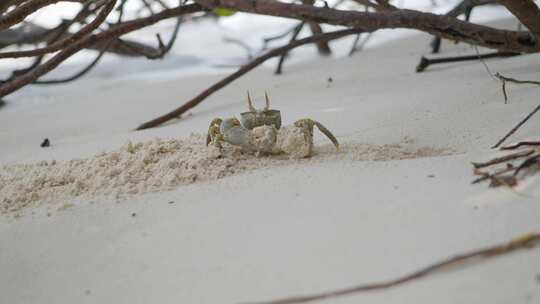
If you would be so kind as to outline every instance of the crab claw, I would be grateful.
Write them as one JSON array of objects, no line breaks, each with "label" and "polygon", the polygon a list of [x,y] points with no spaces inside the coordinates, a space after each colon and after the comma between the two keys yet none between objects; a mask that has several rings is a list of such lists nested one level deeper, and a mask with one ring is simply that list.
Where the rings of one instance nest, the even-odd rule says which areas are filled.
[{"label": "crab claw", "polygon": [[306,119],[302,119],[295,122],[294,125],[307,131],[308,133],[305,135],[313,136],[313,130],[316,125],[318,129],[329,138],[329,140],[333,143],[337,150],[339,150],[339,143],[335,136],[323,125],[320,123],[314,120],[307,118]]},{"label": "crab claw", "polygon": [[214,141],[216,137],[220,134],[221,134],[220,129],[220,127],[223,121],[221,118],[216,118],[212,120],[209,127],[206,139],[206,146],[208,146],[210,142]]}]

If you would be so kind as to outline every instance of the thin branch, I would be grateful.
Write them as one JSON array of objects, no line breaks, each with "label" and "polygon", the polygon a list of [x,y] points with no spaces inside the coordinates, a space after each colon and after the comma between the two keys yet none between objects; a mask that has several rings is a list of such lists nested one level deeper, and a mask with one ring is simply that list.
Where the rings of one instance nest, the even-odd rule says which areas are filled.
[{"label": "thin branch", "polygon": [[348,56],[352,56],[355,53],[362,50],[373,35],[372,31],[371,33],[367,33],[366,37],[359,43],[359,41],[361,37],[362,34],[358,34],[348,54]]},{"label": "thin branch", "polygon": [[521,55],[521,53],[507,52],[494,52],[490,53],[474,55],[458,56],[453,57],[431,58],[427,58],[422,56],[420,61],[416,68],[416,72],[420,73],[430,66],[436,64],[449,63],[453,62],[472,61],[486,59],[491,58],[504,57],[502,58]]},{"label": "thin branch", "polygon": [[477,171],[476,175],[482,175],[482,176],[472,181],[471,184],[476,184],[483,181],[488,180],[488,179],[492,181],[498,179],[500,175],[506,173],[514,171],[516,169],[512,166],[509,166],[494,172],[494,173],[489,174],[491,173],[481,172]]},{"label": "thin branch", "polygon": [[474,162],[472,163],[475,169],[478,169],[490,166],[504,162],[528,156],[533,153],[534,153],[534,150],[529,150],[521,151],[514,153],[510,154],[500,157],[495,158],[483,163]]},{"label": "thin branch", "polygon": [[22,21],[28,16],[38,10],[46,6],[60,2],[79,2],[81,1],[58,0],[33,0],[25,3],[4,15],[0,17],[0,31],[9,28],[9,27]]},{"label": "thin branch", "polygon": [[537,163],[539,163],[538,162],[540,158],[540,153],[539,153],[528,158],[516,168],[513,174],[513,177],[516,177],[520,171],[533,165]]},{"label": "thin branch", "polygon": [[111,44],[113,40],[109,41],[106,47],[100,52],[99,53],[93,61],[79,72],[74,75],[71,76],[63,79],[43,80],[37,80],[32,83],[38,85],[43,85],[60,84],[70,82],[76,80],[85,75],[89,72],[96,66],[107,51]]},{"label": "thin branch", "polygon": [[258,302],[248,302],[254,304],[293,304],[310,302],[330,299],[377,290],[384,290],[403,285],[410,282],[441,272],[445,271],[452,267],[462,266],[469,262],[480,262],[492,258],[511,253],[518,250],[530,249],[536,246],[540,243],[540,233],[532,233],[514,239],[507,243],[493,246],[463,254],[459,254],[455,256],[428,266],[404,276],[399,277],[387,281],[361,285],[343,289],[311,295],[290,297],[278,300]]},{"label": "thin branch", "polygon": [[[287,56],[289,52],[285,52],[281,54],[278,64],[274,73],[275,74],[277,75],[282,74],[282,68]],[[291,43],[296,40],[298,36],[305,24],[305,22],[301,21],[296,27],[290,39],[289,43]]]},{"label": "thin branch", "polygon": [[540,146],[540,141],[521,141],[519,142],[501,147],[500,150],[511,150],[516,149],[523,146]]},{"label": "thin branch", "polygon": [[155,127],[168,121],[177,118],[185,112],[199,104],[209,96],[258,66],[270,58],[278,56],[294,48],[310,43],[312,43],[323,40],[328,41],[336,39],[360,32],[360,29],[346,29],[312,36],[302,39],[294,41],[282,47],[273,49],[258,57],[249,63],[243,66],[235,72],[214,84],[180,107],[166,114],[142,124],[135,130],[141,130]]},{"label": "thin branch", "polygon": [[19,51],[0,53],[0,58],[16,58],[27,57],[40,56],[46,54],[55,52],[64,48],[68,46],[75,41],[79,40],[83,37],[91,33],[101,25],[105,21],[107,17],[114,7],[115,6],[110,6],[106,9],[102,9],[98,14],[94,20],[84,27],[78,32],[70,36],[64,38],[49,45],[45,47],[27,51]]},{"label": "thin branch", "polygon": [[512,78],[506,77],[498,73],[497,72],[494,76],[502,80],[514,83],[521,84],[531,84],[540,85],[540,81],[519,80]]},{"label": "thin branch", "polygon": [[[459,16],[463,14],[465,15],[465,20],[468,21],[473,8],[484,5],[493,4],[497,1],[493,0],[464,0],[461,2],[452,9],[445,14],[445,15],[449,17],[453,17],[457,18]],[[432,48],[432,54],[439,53],[440,49],[441,41],[441,36],[435,36],[430,44]]]},{"label": "thin branch", "polygon": [[540,110],[540,105],[539,105],[523,119],[514,127],[502,138],[494,145],[490,148],[494,149],[497,148],[508,138],[512,135],[524,124],[535,114]]},{"label": "thin branch", "polygon": [[231,37],[224,37],[223,40],[226,43],[228,43],[236,45],[243,49],[246,52],[247,58],[249,61],[253,59],[253,53],[254,53],[251,47],[246,43],[240,39],[235,38]]},{"label": "thin branch", "polygon": [[276,40],[278,40],[284,38],[295,31],[297,27],[297,24],[286,31],[280,34],[274,36],[263,38],[263,45],[262,50],[266,50],[268,48],[268,44],[273,41]]},{"label": "thin branch", "polygon": [[1,85],[0,86],[0,98],[7,95],[28,84],[33,82],[43,75],[55,68],[64,61],[81,50],[97,43],[108,40],[156,23],[167,18],[177,17],[181,15],[202,11],[204,10],[199,4],[192,4],[177,7],[163,11],[157,14],[148,17],[122,23],[100,33],[90,35],[74,43],[60,52],[45,63],[41,65],[29,72]]},{"label": "thin branch", "polygon": [[[31,23],[25,23],[24,25],[15,29],[8,29],[0,32],[0,48],[1,48],[11,45],[34,44],[44,42],[49,43],[59,40],[52,36],[59,36],[59,38],[65,38],[74,35],[64,30],[64,24],[61,24],[58,28],[50,29]],[[117,38],[112,43],[108,50],[109,53],[114,53],[121,56],[140,56],[140,53],[157,53],[159,50],[144,44],[130,40],[121,40]],[[101,51],[105,45],[105,40],[89,46],[86,48]],[[133,50],[139,50],[136,52]]]},{"label": "thin branch", "polygon": [[414,29],[441,36],[445,38],[468,43],[502,51],[517,52],[540,52],[540,43],[528,32],[522,32],[497,29],[460,20],[450,17],[404,9],[375,12],[363,12],[347,10],[339,10],[330,8],[299,4],[285,3],[273,0],[259,0],[255,1],[249,0],[196,0],[197,3],[209,8],[226,8],[244,12],[289,18],[357,28],[361,28],[367,32],[383,29],[404,28]]},{"label": "thin branch", "polygon": [[158,50],[151,49],[150,51],[143,49],[138,48],[125,44],[124,46],[134,52],[151,60],[161,59],[168,53],[169,53],[177,39],[177,36],[182,22],[182,18],[178,18],[169,42],[165,45],[162,40],[160,34],[156,35],[158,42]]}]

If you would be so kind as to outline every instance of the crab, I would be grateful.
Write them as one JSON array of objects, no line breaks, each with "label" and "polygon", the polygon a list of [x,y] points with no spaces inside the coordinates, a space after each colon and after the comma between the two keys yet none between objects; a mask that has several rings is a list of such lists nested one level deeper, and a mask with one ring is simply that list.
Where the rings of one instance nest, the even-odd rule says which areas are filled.
[{"label": "crab", "polygon": [[249,111],[240,114],[240,120],[234,117],[225,119],[220,118],[216,118],[211,121],[208,131],[206,141],[207,146],[211,144],[222,150],[222,143],[226,142],[231,145],[241,147],[244,151],[253,152],[258,155],[277,154],[286,154],[293,158],[303,158],[313,156],[313,131],[315,126],[324,134],[325,134],[337,149],[339,149],[339,143],[333,134],[323,125],[319,122],[309,118],[299,119],[292,125],[282,127],[281,116],[281,111],[270,108],[270,99],[265,91],[266,106],[262,109],[256,109],[253,105],[249,92],[247,94],[247,102]]}]

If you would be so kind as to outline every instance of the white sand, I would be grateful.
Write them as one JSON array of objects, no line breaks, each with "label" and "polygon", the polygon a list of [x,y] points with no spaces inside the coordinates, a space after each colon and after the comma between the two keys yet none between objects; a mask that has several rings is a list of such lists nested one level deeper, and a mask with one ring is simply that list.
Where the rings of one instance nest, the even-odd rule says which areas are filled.
[{"label": "white sand", "polygon": [[[349,150],[333,158],[325,137],[316,134],[316,146],[323,147],[317,160],[269,165],[221,179],[180,186],[170,191],[141,194],[123,200],[111,199],[94,192],[76,198],[51,196],[52,202],[34,201],[15,219],[12,212],[0,216],[0,303],[235,303],[331,289],[391,278],[461,251],[497,243],[530,231],[540,231],[540,180],[532,177],[514,191],[504,188],[488,189],[486,185],[469,185],[473,177],[470,162],[487,159],[496,154],[488,148],[526,113],[538,105],[539,87],[508,85],[509,104],[504,105],[499,83],[491,79],[479,62],[432,67],[424,74],[413,73],[419,56],[427,50],[428,36],[418,36],[346,58],[286,67],[284,76],[275,77],[269,70],[259,69],[208,99],[183,120],[144,132],[130,132],[140,123],[182,103],[220,77],[216,76],[189,77],[164,81],[87,79],[67,86],[28,89],[13,95],[0,111],[0,164],[7,166],[55,161],[59,164],[117,150],[127,142],[148,142],[156,138],[186,140],[192,132],[203,133],[214,116],[228,117],[244,111],[244,93],[247,88],[260,97],[268,89],[275,108],[281,109],[285,125],[305,116],[323,122]],[[522,252],[384,292],[349,297],[324,303],[536,303],[540,302],[540,254],[538,250]],[[520,79],[539,79],[540,54],[487,62],[492,70]],[[538,139],[539,119],[530,120],[511,140]],[[447,55],[471,50],[460,45],[451,52],[447,43],[442,47]],[[43,138],[50,138],[52,147],[44,149],[38,147]],[[434,156],[450,150],[456,152],[442,157],[413,158],[419,155]],[[393,150],[398,156],[371,161]]]}]

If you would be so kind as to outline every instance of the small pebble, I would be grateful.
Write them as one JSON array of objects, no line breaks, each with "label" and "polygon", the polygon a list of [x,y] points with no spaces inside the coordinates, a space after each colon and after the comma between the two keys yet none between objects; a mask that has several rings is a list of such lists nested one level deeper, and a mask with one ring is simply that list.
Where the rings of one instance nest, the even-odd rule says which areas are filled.
[{"label": "small pebble", "polygon": [[136,217],[137,214],[136,213],[132,213],[131,215],[132,217]]},{"label": "small pebble", "polygon": [[39,145],[43,148],[48,147],[50,147],[50,142],[48,138],[45,138],[41,144]]}]

